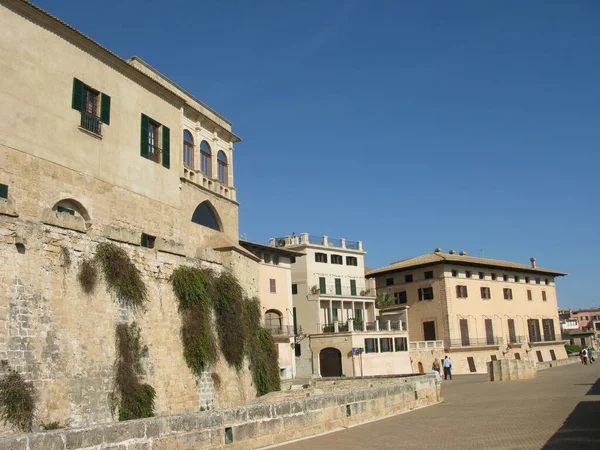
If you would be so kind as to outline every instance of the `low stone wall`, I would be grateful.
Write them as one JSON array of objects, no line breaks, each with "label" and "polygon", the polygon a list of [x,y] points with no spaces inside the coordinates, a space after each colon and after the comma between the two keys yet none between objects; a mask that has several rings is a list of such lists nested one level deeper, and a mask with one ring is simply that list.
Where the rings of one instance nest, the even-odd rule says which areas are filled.
[{"label": "low stone wall", "polygon": [[570,356],[566,359],[563,359],[551,361],[537,362],[537,370],[543,370],[554,367],[561,366],[569,364],[578,363],[580,362],[579,356]]},{"label": "low stone wall", "polygon": [[537,370],[536,363],[524,360],[508,359],[504,359],[500,360],[487,362],[488,381],[501,381],[536,378]]},{"label": "low stone wall", "polygon": [[198,413],[162,417],[101,425],[78,429],[67,429],[9,437],[0,439],[0,448],[15,450],[65,450],[90,448],[95,449],[134,450],[207,449],[222,448],[227,444],[227,448],[255,448],[283,442],[357,424],[441,402],[440,386],[432,374],[407,378],[398,378],[397,382],[375,387],[335,392],[306,398],[267,403],[254,403],[234,408],[210,410]]}]

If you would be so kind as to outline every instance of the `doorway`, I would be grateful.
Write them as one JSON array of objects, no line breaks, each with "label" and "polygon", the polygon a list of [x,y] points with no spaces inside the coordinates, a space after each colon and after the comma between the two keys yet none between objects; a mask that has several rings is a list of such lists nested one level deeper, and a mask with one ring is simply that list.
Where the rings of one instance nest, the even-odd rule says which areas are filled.
[{"label": "doorway", "polygon": [[342,376],[342,370],[341,351],[335,348],[329,347],[321,350],[319,357],[320,361],[320,372],[322,377],[338,377]]},{"label": "doorway", "polygon": [[423,322],[423,332],[424,340],[427,341],[435,341],[436,339],[435,321],[425,321],[427,322]]}]

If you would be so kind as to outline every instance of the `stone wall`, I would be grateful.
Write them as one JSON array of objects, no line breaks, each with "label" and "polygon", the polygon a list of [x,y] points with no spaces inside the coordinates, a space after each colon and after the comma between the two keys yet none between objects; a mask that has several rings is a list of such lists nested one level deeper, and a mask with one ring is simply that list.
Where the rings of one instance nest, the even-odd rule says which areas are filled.
[{"label": "stone wall", "polygon": [[165,417],[161,417],[102,425],[74,430],[59,430],[0,439],[0,448],[39,450],[58,450],[92,448],[97,449],[141,450],[198,449],[221,448],[232,439],[228,448],[257,448],[354,425],[436,403],[441,401],[440,386],[433,375],[397,379],[395,383],[370,388],[354,389],[311,397],[270,403],[256,403],[238,407]]},{"label": "stone wall", "polygon": [[536,363],[530,361],[518,360],[512,359],[514,360],[503,359],[505,360],[492,361],[488,362],[487,365],[488,381],[503,381],[525,379],[535,378],[537,374],[537,368]]}]

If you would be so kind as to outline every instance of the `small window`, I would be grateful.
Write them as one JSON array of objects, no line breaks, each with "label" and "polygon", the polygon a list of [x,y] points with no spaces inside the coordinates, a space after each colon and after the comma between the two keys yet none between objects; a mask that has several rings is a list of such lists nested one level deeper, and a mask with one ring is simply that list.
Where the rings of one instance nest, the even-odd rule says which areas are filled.
[{"label": "small window", "polygon": [[8,200],[8,185],[2,184],[0,184],[0,198],[2,198]]},{"label": "small window", "polygon": [[491,291],[489,287],[481,287],[481,298],[485,300],[491,299]]},{"label": "small window", "polygon": [[331,254],[331,264],[343,265],[343,257],[340,255]]},{"label": "small window", "polygon": [[321,263],[327,263],[327,254],[321,253],[315,253],[315,261]]},{"label": "small window", "polygon": [[218,216],[213,206],[206,200],[199,204],[196,208],[192,216],[191,221],[196,224],[212,229],[216,231],[222,231],[222,227]]},{"label": "small window", "polygon": [[494,280],[498,279],[497,278],[496,274],[494,273],[491,274],[491,279]]},{"label": "small window", "polygon": [[297,295],[298,293],[298,288],[297,284],[292,284],[292,295]]},{"label": "small window", "polygon": [[346,265],[351,266],[357,266],[357,259],[356,257],[348,256],[346,258]]},{"label": "small window", "polygon": [[484,279],[485,277],[485,276],[484,272],[479,272],[479,279]]},{"label": "small window", "polygon": [[274,255],[273,258],[273,264],[275,265],[279,265],[279,257],[278,255]]},{"label": "small window", "polygon": [[506,282],[510,280],[509,279],[508,275],[504,274],[503,276],[503,280]]},{"label": "small window", "polygon": [[490,356],[491,360],[492,361],[497,361],[497,357],[496,355],[492,355]]},{"label": "small window", "polygon": [[410,275],[406,275],[405,278],[405,282],[408,283],[413,282],[413,276],[411,273]]},{"label": "small window", "polygon": [[365,338],[364,343],[365,341],[365,353],[377,353],[378,351],[378,340],[375,338]]},{"label": "small window", "polygon": [[96,90],[74,77],[73,81],[72,104],[72,108],[80,111],[81,115],[80,128],[88,131],[97,135],[101,135],[101,124],[110,125],[110,106],[111,100],[109,96]]},{"label": "small window", "polygon": [[385,352],[392,352],[393,350],[392,346],[393,342],[392,343],[392,338],[380,338],[380,348],[382,353]]},{"label": "small window", "polygon": [[545,280],[545,284],[548,285],[549,285],[549,279],[546,278]]},{"label": "small window", "polygon": [[385,280],[386,286],[390,286],[394,285],[394,279],[392,278],[388,278]]},{"label": "small window", "polygon": [[183,135],[183,160],[184,166],[192,168],[194,167],[194,141],[192,135],[188,130],[184,130]]},{"label": "small window", "polygon": [[532,301],[532,291],[528,289],[527,291],[527,295],[528,301]]},{"label": "small window", "polygon": [[270,279],[270,292],[272,293],[276,293],[276,280],[274,279]]},{"label": "small window", "polygon": [[461,285],[457,285],[456,288],[456,292],[457,298],[467,298],[468,296],[467,290],[467,286]]},{"label": "small window", "polygon": [[395,301],[396,304],[406,304],[407,302],[407,292],[405,291],[402,291],[394,293]]},{"label": "small window", "polygon": [[144,247],[152,249],[155,245],[155,241],[156,237],[145,233],[142,233],[141,238],[141,246]]},{"label": "small window", "polygon": [[471,271],[466,271],[465,274],[466,278],[471,278],[472,276],[472,275]]},{"label": "small window", "polygon": [[514,355],[516,360],[521,360],[520,353],[516,352]]},{"label": "small window", "polygon": [[542,291],[542,299],[543,301],[547,301],[546,292],[547,291]]},{"label": "small window", "polygon": [[536,284],[539,284],[537,285],[541,284],[541,280],[540,278],[536,278],[535,280]]},{"label": "small window", "polygon": [[270,253],[265,253],[264,256],[264,262],[267,263],[271,263],[271,259],[272,257]]},{"label": "small window", "polygon": [[219,151],[217,155],[218,169],[218,179],[221,184],[226,185],[228,184],[228,168],[227,157],[223,151]]},{"label": "small window", "polygon": [[452,270],[452,277],[457,277],[458,275],[458,274],[457,270]]},{"label": "small window", "polygon": [[419,288],[418,291],[419,300],[433,300],[434,298],[433,289],[432,287],[429,287],[425,288]]},{"label": "small window", "polygon": [[395,350],[396,352],[403,351],[408,351],[407,338],[403,337],[396,337],[395,339],[394,337],[395,345]]},{"label": "small window", "polygon": [[170,129],[142,113],[141,118],[141,149],[140,153],[142,157],[146,158],[166,168],[170,168]]},{"label": "small window", "polygon": [[200,145],[200,150],[201,162],[200,169],[206,176],[211,177],[212,175],[212,162],[211,164],[212,152],[210,146],[206,141],[202,141]]},{"label": "small window", "polygon": [[513,298],[512,293],[512,289],[510,288],[504,288],[503,291],[504,295],[504,299],[507,300],[512,300]]},{"label": "small window", "polygon": [[73,216],[75,215],[75,211],[72,209],[61,206],[57,206],[56,209],[57,212],[61,213],[65,213]]},{"label": "small window", "polygon": [[525,283],[528,284],[530,283],[530,277],[525,277]]},{"label": "small window", "polygon": [[515,275],[514,278],[514,282],[518,283],[520,281],[520,277]]},{"label": "small window", "polygon": [[296,263],[296,257],[292,256],[290,259],[290,263],[292,264]]},{"label": "small window", "polygon": [[425,271],[424,274],[424,278],[427,279],[432,279],[433,277],[433,271]]}]

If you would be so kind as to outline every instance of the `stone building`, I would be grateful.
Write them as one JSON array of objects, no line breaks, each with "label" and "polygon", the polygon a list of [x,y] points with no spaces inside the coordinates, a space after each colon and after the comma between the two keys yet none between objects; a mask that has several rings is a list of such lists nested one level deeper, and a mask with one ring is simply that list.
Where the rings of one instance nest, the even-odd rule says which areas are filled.
[{"label": "stone building", "polygon": [[375,302],[375,293],[370,290],[365,278],[364,258],[365,252],[360,241],[356,242],[304,234],[270,239],[271,248],[282,248],[300,251],[304,255],[295,257],[292,263],[292,298],[299,331],[296,359],[297,377],[322,376],[361,376],[411,373],[408,351],[408,339],[406,310],[402,312],[392,320],[377,321]]},{"label": "stone building", "polygon": [[[234,145],[241,140],[232,130],[230,122],[138,58],[124,60],[77,30],[25,0],[0,0],[0,268],[0,358],[34,382],[38,395],[38,420],[76,426],[111,420],[107,399],[113,376],[115,324],[135,321],[140,325],[142,341],[147,344],[146,379],[156,390],[156,414],[175,414],[207,407],[242,404],[257,395],[247,371],[237,372],[222,362],[199,380],[189,370],[183,358],[180,337],[181,318],[168,276],[181,263],[234,272],[250,297],[258,296],[259,258],[238,244],[238,207],[233,171]],[[124,249],[139,269],[148,288],[149,303],[145,312],[133,312],[120,307],[104,287],[98,287],[93,295],[84,294],[76,279],[80,261],[93,255],[98,242],[114,242]]]},{"label": "stone building", "polygon": [[456,253],[452,249],[448,254],[437,249],[432,253],[400,261],[369,272],[366,277],[376,280],[377,292],[388,292],[393,294],[398,305],[410,306],[409,327],[412,366],[415,371],[430,370],[434,361],[448,354],[452,360],[455,373],[485,372],[487,361],[505,358],[528,359],[534,361],[544,361],[567,358],[561,337],[555,283],[555,278],[567,275],[562,272],[537,267],[535,258],[531,258],[531,265],[468,256],[465,252]]}]

